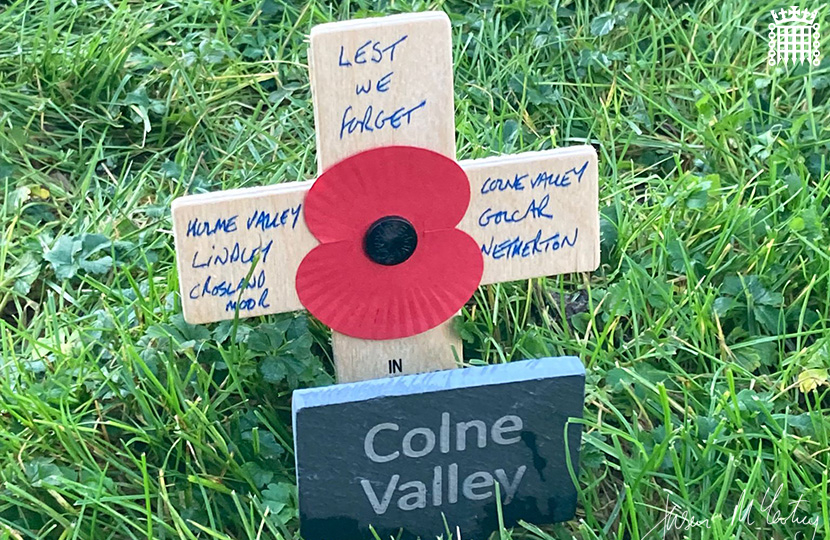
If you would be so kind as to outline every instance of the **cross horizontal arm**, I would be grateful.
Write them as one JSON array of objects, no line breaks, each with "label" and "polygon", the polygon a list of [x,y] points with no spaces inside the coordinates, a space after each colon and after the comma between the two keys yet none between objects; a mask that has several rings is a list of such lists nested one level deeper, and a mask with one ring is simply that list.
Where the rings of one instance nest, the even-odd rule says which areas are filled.
[{"label": "cross horizontal arm", "polygon": [[[308,229],[302,215],[303,200],[313,181],[307,181],[178,198],[173,204],[173,224],[185,320],[194,324],[233,319],[237,310],[241,318],[303,309],[294,287],[298,265],[317,242]],[[589,145],[460,162],[471,182],[471,203],[459,227],[474,238],[480,247],[484,260],[483,285],[550,275],[595,270],[599,263],[598,178],[596,153]]]}]

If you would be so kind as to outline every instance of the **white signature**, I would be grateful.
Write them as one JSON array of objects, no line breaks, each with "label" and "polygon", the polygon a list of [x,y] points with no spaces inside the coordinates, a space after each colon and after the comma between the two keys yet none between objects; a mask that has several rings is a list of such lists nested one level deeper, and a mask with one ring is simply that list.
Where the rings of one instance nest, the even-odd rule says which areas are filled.
[{"label": "white signature", "polygon": [[[792,511],[788,514],[783,514],[780,510],[773,508],[779,498],[783,485],[779,486],[767,505],[767,500],[771,488],[767,488],[761,501],[745,501],[746,492],[742,493],[741,497],[733,512],[730,524],[743,523],[748,526],[760,527],[764,525],[789,524],[804,526],[812,526],[813,533],[810,540],[814,540],[819,526],[819,516],[796,515],[803,500],[803,495],[796,500],[788,503]],[[701,519],[694,516],[687,509],[683,509],[674,504],[670,505],[667,497],[665,507],[662,511],[663,516],[652,529],[643,536],[644,540],[657,529],[662,527],[663,537],[670,531],[689,531],[696,528],[711,528],[711,517]],[[751,517],[752,507],[756,507],[758,513],[762,516],[763,520],[756,523]],[[793,540],[808,539],[807,533],[796,532]]]}]

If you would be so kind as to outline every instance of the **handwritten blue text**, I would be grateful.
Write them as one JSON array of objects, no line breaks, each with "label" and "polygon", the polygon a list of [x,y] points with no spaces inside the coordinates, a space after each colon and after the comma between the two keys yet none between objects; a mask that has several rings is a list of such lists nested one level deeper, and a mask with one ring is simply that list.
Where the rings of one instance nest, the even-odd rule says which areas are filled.
[{"label": "handwritten blue text", "polygon": [[572,237],[557,232],[551,236],[544,236],[541,229],[531,238],[522,238],[518,236],[497,242],[495,237],[491,237],[489,244],[483,244],[481,248],[482,254],[495,260],[515,258],[527,258],[546,253],[557,251],[565,247],[574,247],[577,242],[579,228],[575,228]]}]

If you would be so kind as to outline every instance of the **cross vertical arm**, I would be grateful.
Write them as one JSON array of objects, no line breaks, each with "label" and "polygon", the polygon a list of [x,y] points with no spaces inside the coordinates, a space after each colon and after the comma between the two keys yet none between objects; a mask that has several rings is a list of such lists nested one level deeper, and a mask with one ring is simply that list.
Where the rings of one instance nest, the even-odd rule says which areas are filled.
[{"label": "cross vertical arm", "polygon": [[[319,25],[311,31],[309,63],[317,138],[318,174],[343,159],[367,149],[393,145],[405,145],[429,149],[455,159],[455,139],[451,34],[449,20],[444,13],[428,12]],[[420,334],[400,339],[379,341],[356,338],[332,330],[332,348],[338,380],[342,382],[453,368],[462,354],[460,339],[447,322]]]}]

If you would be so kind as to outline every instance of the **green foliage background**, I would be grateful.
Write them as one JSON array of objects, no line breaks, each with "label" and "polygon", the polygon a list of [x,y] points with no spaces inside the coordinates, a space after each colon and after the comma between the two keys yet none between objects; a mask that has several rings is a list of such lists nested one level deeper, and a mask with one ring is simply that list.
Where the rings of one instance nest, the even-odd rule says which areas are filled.
[{"label": "green foliage background", "polygon": [[[829,498],[830,238],[830,65],[767,66],[769,10],[787,6],[750,0],[621,2],[346,2],[98,0],[0,2],[0,476],[0,538],[291,538],[297,529],[290,417],[291,390],[333,382],[327,329],[301,314],[191,327],[182,320],[170,227],[170,202],[179,195],[311,178],[315,170],[313,121],[306,67],[307,33],[318,22],[440,8],[453,20],[458,155],[466,159],[591,142],[600,152],[602,265],[598,272],[482,287],[459,323],[471,365],[561,354],[579,355],[589,369],[577,519],[541,528],[528,524],[499,534],[546,538],[652,538],[668,503],[710,524],[674,535],[697,538],[811,538],[814,527],[768,520],[771,514],[752,509],[752,524],[730,519],[741,496],[760,502],[768,488],[782,490],[774,508],[786,516],[800,496],[797,516],[818,521],[816,538],[830,538]],[[826,7],[818,15],[826,31]]]}]

